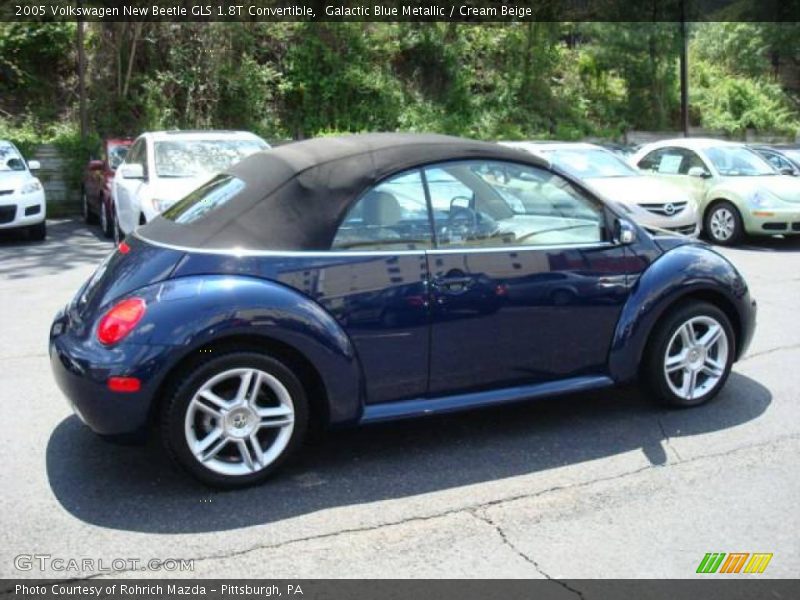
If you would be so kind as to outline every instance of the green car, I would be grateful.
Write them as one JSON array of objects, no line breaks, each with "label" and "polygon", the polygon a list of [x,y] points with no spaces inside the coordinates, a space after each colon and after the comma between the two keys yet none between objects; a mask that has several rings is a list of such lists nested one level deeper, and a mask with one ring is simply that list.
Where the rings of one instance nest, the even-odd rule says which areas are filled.
[{"label": "green car", "polygon": [[685,138],[666,140],[642,146],[631,158],[631,163],[643,171],[664,177],[684,187],[697,201],[702,217],[704,234],[713,242],[722,245],[733,245],[741,241],[745,234],[757,235],[800,234],[800,178],[781,174],[767,161],[743,144],[710,139]]}]

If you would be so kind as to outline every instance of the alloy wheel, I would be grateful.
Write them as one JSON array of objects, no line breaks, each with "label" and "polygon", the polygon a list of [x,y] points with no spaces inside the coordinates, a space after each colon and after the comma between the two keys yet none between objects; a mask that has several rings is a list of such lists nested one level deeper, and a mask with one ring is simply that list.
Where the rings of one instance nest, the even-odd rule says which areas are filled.
[{"label": "alloy wheel", "polygon": [[184,422],[184,432],[188,447],[194,458],[206,468],[221,475],[232,476],[250,475],[266,468],[284,452],[291,439],[295,421],[295,410],[291,395],[285,385],[274,376],[253,367],[227,370],[212,377],[202,384],[192,398],[187,409]]},{"label": "alloy wheel", "polygon": [[724,376],[728,359],[729,347],[728,337],[724,328],[717,320],[709,316],[696,316],[686,321],[677,328],[667,345],[663,367],[667,384],[673,393],[684,400],[696,400],[711,392]]},{"label": "alloy wheel", "polygon": [[710,218],[709,223],[712,237],[716,240],[723,241],[729,240],[734,234],[736,226],[736,222],[734,214],[726,207],[720,207],[715,209]]}]

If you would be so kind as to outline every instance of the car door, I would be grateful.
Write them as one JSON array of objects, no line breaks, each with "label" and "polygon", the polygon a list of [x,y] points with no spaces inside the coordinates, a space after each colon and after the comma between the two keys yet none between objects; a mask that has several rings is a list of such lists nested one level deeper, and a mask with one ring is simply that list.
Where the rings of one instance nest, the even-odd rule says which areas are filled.
[{"label": "car door", "polygon": [[[694,199],[701,208],[705,203],[712,171],[703,159],[695,151],[685,148],[671,146],[657,149],[645,155],[637,164],[640,169],[668,179],[680,187]],[[699,173],[698,169],[702,170],[703,176],[695,175],[689,173]]]},{"label": "car door", "polygon": [[431,346],[429,396],[487,388],[549,381],[580,375],[603,373],[613,332],[627,293],[628,250],[610,240],[605,206],[558,175],[544,169],[501,162],[475,160],[428,166],[424,172],[433,210],[437,247],[427,253],[431,282]]},{"label": "car door", "polygon": [[[120,226],[125,233],[130,233],[138,225],[138,194],[147,177],[146,146],[145,138],[139,138],[131,147],[121,168],[117,172],[114,181],[115,205]],[[141,164],[144,170],[145,179],[138,179],[126,178],[123,173],[125,164]]]},{"label": "car door", "polygon": [[311,296],[334,316],[353,342],[364,373],[366,403],[372,404],[425,396],[428,380],[429,346],[429,311],[427,262],[425,252],[433,246],[432,229],[420,170],[413,170],[393,176],[364,193],[352,206],[338,228],[329,254],[317,258],[289,280],[284,275],[280,279]]}]

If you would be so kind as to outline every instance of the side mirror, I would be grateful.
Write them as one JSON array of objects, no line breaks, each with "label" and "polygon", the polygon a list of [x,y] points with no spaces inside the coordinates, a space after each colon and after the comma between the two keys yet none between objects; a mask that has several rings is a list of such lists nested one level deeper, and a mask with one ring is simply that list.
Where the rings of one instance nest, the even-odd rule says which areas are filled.
[{"label": "side mirror", "polygon": [[710,178],[710,174],[703,167],[699,167],[695,166],[690,168],[687,174],[692,177],[706,178]]},{"label": "side mirror", "polygon": [[142,164],[132,163],[125,163],[120,167],[121,176],[126,179],[144,179],[144,170]]},{"label": "side mirror", "polygon": [[37,170],[41,168],[40,162],[36,160],[30,160],[32,161],[28,161],[28,169],[32,171]]},{"label": "side mirror", "polygon": [[628,245],[632,243],[636,240],[636,228],[628,221],[621,218],[616,218],[614,225],[614,240],[619,244],[624,245]]},{"label": "side mirror", "polygon": [[100,171],[104,169],[104,164],[102,160],[99,160],[95,159],[90,161],[88,165],[88,169],[91,171]]},{"label": "side mirror", "polygon": [[779,171],[782,175],[797,176],[798,174],[797,170],[794,169],[790,167],[783,167],[779,169]]}]

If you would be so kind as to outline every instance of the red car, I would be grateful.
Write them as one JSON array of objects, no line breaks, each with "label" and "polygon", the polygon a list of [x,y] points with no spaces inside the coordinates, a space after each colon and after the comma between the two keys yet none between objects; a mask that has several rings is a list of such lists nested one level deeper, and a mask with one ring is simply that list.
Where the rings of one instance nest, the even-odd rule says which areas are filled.
[{"label": "red car", "polygon": [[103,158],[89,161],[84,174],[82,189],[82,207],[84,219],[88,224],[100,222],[104,235],[109,238],[113,236],[114,206],[111,196],[111,186],[115,173],[116,168],[122,163],[133,140],[129,138],[110,138],[103,141],[102,152]]}]

